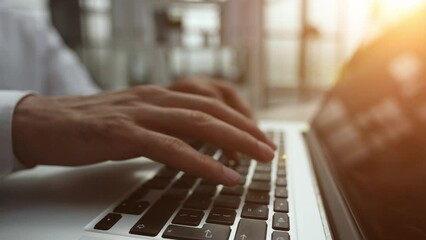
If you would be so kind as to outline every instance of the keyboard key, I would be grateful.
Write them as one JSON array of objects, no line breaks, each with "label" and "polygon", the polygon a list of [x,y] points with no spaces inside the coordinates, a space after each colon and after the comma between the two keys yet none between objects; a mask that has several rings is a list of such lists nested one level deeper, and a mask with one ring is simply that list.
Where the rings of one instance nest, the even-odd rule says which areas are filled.
[{"label": "keyboard key", "polygon": [[126,200],[124,201],[114,209],[114,212],[127,214],[138,215],[142,214],[142,212],[146,210],[146,209],[149,205],[149,202],[145,201],[138,201]]},{"label": "keyboard key", "polygon": [[201,228],[196,228],[180,226],[173,225],[169,225],[164,232],[163,237],[166,238],[176,239],[189,240],[216,239],[214,240],[228,240],[231,231],[230,227],[221,225],[211,224],[206,224]]},{"label": "keyboard key", "polygon": [[239,185],[243,186],[244,184],[245,186],[246,181],[246,177],[244,176],[240,176]]},{"label": "keyboard key", "polygon": [[271,175],[268,173],[255,173],[253,176],[252,180],[255,181],[266,182],[270,182],[271,180]]},{"label": "keyboard key", "polygon": [[276,187],[275,192],[275,197],[278,198],[286,198],[288,197],[288,193],[286,188],[284,187]]},{"label": "keyboard key", "polygon": [[249,171],[249,167],[247,166],[237,166],[235,170],[240,174],[244,176],[248,174]]},{"label": "keyboard key", "polygon": [[267,225],[265,221],[254,220],[250,219],[241,219],[238,225],[237,231],[234,240],[265,240],[266,238]]},{"label": "keyboard key", "polygon": [[200,195],[207,196],[211,197],[215,195],[217,187],[213,185],[198,185],[195,189],[193,193],[195,195]]},{"label": "keyboard key", "polygon": [[204,154],[210,156],[214,156],[215,154],[219,149],[218,147],[213,145],[209,145],[204,152]]},{"label": "keyboard key", "polygon": [[278,166],[277,166],[279,170],[284,170],[285,172],[286,168],[286,162],[284,161],[279,161],[278,164]]},{"label": "keyboard key", "polygon": [[211,223],[213,223],[225,225],[232,225],[234,222],[236,215],[236,211],[234,210],[227,209],[213,208],[210,212],[210,213],[206,221],[206,222]]},{"label": "keyboard key", "polygon": [[110,213],[107,215],[100,221],[94,226],[94,229],[103,230],[108,230],[116,223],[120,220],[122,216],[119,214],[114,213]]},{"label": "keyboard key", "polygon": [[154,178],[146,182],[143,186],[145,188],[156,189],[160,189],[158,190],[164,189],[168,186],[171,181],[171,179],[167,178]]},{"label": "keyboard key", "polygon": [[196,181],[196,178],[184,175],[179,179],[172,185],[172,188],[189,189],[193,187]]},{"label": "keyboard key", "polygon": [[289,229],[289,218],[287,214],[283,213],[275,213],[273,217],[273,229],[278,230],[288,231]]},{"label": "keyboard key", "polygon": [[249,190],[254,191],[260,191],[269,192],[271,187],[270,188],[270,183],[260,182],[252,182],[249,187]]},{"label": "keyboard key", "polygon": [[246,197],[245,201],[249,203],[254,203],[268,205],[270,200],[269,193],[263,192],[248,192],[246,196]]},{"label": "keyboard key", "polygon": [[203,196],[190,196],[186,202],[185,201],[184,207],[187,208],[195,209],[204,210],[208,209],[209,206],[212,201],[213,200],[209,197]]},{"label": "keyboard key", "polygon": [[240,196],[244,193],[244,187],[240,186],[235,186],[233,187],[223,187],[222,192],[221,190],[221,194],[225,195],[229,195]]},{"label": "keyboard key", "polygon": [[251,159],[249,158],[242,158],[238,163],[239,166],[248,166],[246,167],[250,166],[251,162]]},{"label": "keyboard key", "polygon": [[249,204],[249,203],[244,205],[241,216],[244,218],[250,218],[254,219],[267,220],[268,218],[268,214],[269,210],[267,206],[266,205],[254,204]]},{"label": "keyboard key", "polygon": [[187,195],[189,191],[188,189],[177,189],[171,188],[161,197],[165,198],[169,198],[179,200],[183,200]]},{"label": "keyboard key", "polygon": [[259,162],[255,169],[255,172],[258,173],[270,173],[272,169],[270,165],[267,165],[259,164]]},{"label": "keyboard key", "polygon": [[241,201],[240,197],[235,196],[219,195],[216,199],[214,205],[216,207],[224,208],[235,209],[239,208],[240,202]]},{"label": "keyboard key", "polygon": [[131,229],[129,233],[133,234],[151,236],[156,236],[161,230],[165,224],[167,222],[179,205],[179,201],[172,201],[165,199],[161,199],[155,203],[142,217]]},{"label": "keyboard key", "polygon": [[227,240],[228,240],[230,235],[231,231],[230,227],[226,226],[219,225],[215,224],[205,224],[202,229],[202,239]]},{"label": "keyboard key", "polygon": [[282,177],[278,177],[276,181],[276,186],[283,187],[287,186],[287,182],[286,178]]},{"label": "keyboard key", "polygon": [[204,215],[204,212],[202,211],[197,210],[181,209],[176,215],[172,222],[175,224],[187,225],[194,226],[198,226],[200,223]]},{"label": "keyboard key", "polygon": [[218,186],[219,184],[218,183],[214,183],[204,179],[200,182],[199,186],[200,185],[207,185]]},{"label": "keyboard key", "polygon": [[284,169],[278,169],[277,172],[277,176],[280,177],[286,177],[286,170]]},{"label": "keyboard key", "polygon": [[156,174],[156,178],[167,178],[171,179],[175,177],[179,172],[179,171],[168,167],[164,167]]},{"label": "keyboard key", "polygon": [[276,199],[274,202],[274,211],[277,212],[288,212],[288,203],[286,199]]},{"label": "keyboard key", "polygon": [[280,232],[274,231],[272,234],[272,240],[290,240],[290,237],[288,233],[286,232]]},{"label": "keyboard key", "polygon": [[139,188],[131,194],[128,198],[128,199],[137,201],[140,200],[148,193],[148,189],[143,188]]}]

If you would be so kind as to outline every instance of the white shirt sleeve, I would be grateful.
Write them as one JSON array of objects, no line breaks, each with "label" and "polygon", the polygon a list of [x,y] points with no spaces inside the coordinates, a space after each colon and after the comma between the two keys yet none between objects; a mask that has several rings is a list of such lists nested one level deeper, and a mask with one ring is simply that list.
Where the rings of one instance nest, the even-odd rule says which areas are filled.
[{"label": "white shirt sleeve", "polygon": [[0,177],[2,177],[13,171],[18,169],[22,167],[20,163],[15,157],[13,150],[12,139],[12,120],[15,107],[19,102],[23,98],[32,92],[20,91],[4,90],[0,90]]}]

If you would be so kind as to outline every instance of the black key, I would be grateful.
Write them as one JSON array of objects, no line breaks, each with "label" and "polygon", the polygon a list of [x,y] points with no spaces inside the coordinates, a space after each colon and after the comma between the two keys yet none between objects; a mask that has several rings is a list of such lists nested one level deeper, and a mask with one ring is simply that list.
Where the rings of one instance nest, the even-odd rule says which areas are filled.
[{"label": "black key", "polygon": [[286,170],[284,169],[278,169],[277,172],[277,176],[280,177],[286,177]]},{"label": "black key", "polygon": [[283,213],[275,213],[273,217],[273,229],[278,230],[288,231],[289,229],[289,218],[287,214]]},{"label": "black key", "polygon": [[214,205],[215,207],[226,208],[235,209],[239,208],[240,201],[241,201],[240,197],[235,196],[219,195],[216,199]]},{"label": "black key", "polygon": [[287,182],[286,178],[282,177],[278,177],[276,181],[276,186],[283,187],[287,186]]},{"label": "black key", "polygon": [[205,151],[204,150],[204,154],[210,156],[214,156],[214,155],[219,149],[218,147],[213,145],[209,145]]},{"label": "black key", "polygon": [[235,170],[240,174],[245,176],[246,175],[247,175],[249,171],[249,167],[247,166],[237,166]]},{"label": "black key", "polygon": [[152,236],[156,236],[161,230],[165,224],[169,219],[179,205],[179,201],[172,201],[165,199],[161,199],[155,203],[130,230],[130,234],[134,234]]},{"label": "black key", "polygon": [[234,222],[236,215],[236,211],[227,209],[213,208],[210,212],[210,213],[206,221],[206,222],[211,223],[213,223],[225,225],[232,225]]},{"label": "black key", "polygon": [[175,177],[179,172],[180,171],[171,168],[165,167],[164,167],[156,174],[156,178],[167,178],[171,179]]},{"label": "black key", "polygon": [[255,173],[253,176],[252,180],[254,181],[269,182],[270,182],[271,178],[271,175],[268,173]]},{"label": "black key", "polygon": [[237,231],[234,239],[237,240],[265,240],[266,238],[267,225],[265,221],[256,220],[248,219],[241,219],[238,225]]},{"label": "black key", "polygon": [[148,192],[148,189],[140,188],[139,188],[131,194],[128,198],[128,199],[137,201],[142,199]]},{"label": "black key", "polygon": [[251,162],[251,159],[247,158],[242,158],[244,159],[240,159],[240,161],[238,163],[239,166],[248,166],[246,167],[250,166]]},{"label": "black key", "polygon": [[280,232],[274,231],[272,234],[272,240],[290,240],[290,237],[288,233],[286,232]]},{"label": "black key", "polygon": [[176,215],[174,219],[173,218],[173,223],[177,224],[194,226],[198,226],[200,223],[204,215],[204,211],[185,209],[181,209]]},{"label": "black key", "polygon": [[208,209],[209,206],[212,201],[213,200],[209,197],[203,196],[190,196],[186,202],[185,201],[184,207],[187,208],[195,209],[204,210]]},{"label": "black key", "polygon": [[164,238],[178,239],[187,240],[200,240],[207,239],[224,240],[228,240],[231,231],[230,227],[221,225],[211,224],[206,224],[201,228],[196,228],[180,226],[173,225],[169,225],[165,231],[163,235]]},{"label": "black key", "polygon": [[266,205],[254,204],[249,204],[249,203],[244,205],[241,216],[244,218],[250,218],[254,219],[267,220],[268,218],[268,214],[269,210],[267,206]]},{"label": "black key", "polygon": [[169,184],[171,180],[172,179],[166,178],[154,178],[146,182],[143,186],[144,188],[159,189],[161,190],[162,189],[166,188]]},{"label": "black key", "polygon": [[213,185],[198,185],[194,190],[193,194],[196,195],[200,195],[207,196],[211,197],[215,195],[217,187]]},{"label": "black key", "polygon": [[239,185],[245,185],[246,181],[246,177],[244,176],[240,176]]},{"label": "black key", "polygon": [[204,143],[201,141],[192,141],[190,144],[191,147],[198,151],[203,147],[205,143]]},{"label": "black key", "polygon": [[213,224],[205,224],[202,229],[203,238],[201,239],[205,240],[203,239],[225,240],[228,240],[230,235],[231,231],[230,227],[226,226],[219,225]]},{"label": "black key", "polygon": [[168,198],[179,200],[183,200],[186,196],[189,191],[188,189],[184,189],[172,188],[170,189],[161,197]]},{"label": "black key", "polygon": [[264,165],[258,164],[255,169],[255,172],[258,173],[270,173],[271,171],[271,166],[267,165]]},{"label": "black key", "polygon": [[288,212],[288,203],[286,199],[276,199],[274,202],[274,211],[277,212]]},{"label": "black key", "polygon": [[248,192],[246,196],[246,197],[245,201],[249,203],[254,203],[268,205],[270,200],[269,193],[263,192]]},{"label": "black key", "polygon": [[275,197],[278,198],[286,198],[288,197],[288,193],[286,188],[284,187],[276,187],[275,192]]},{"label": "black key", "polygon": [[136,215],[140,215],[149,205],[149,202],[145,201],[139,201],[125,200],[118,206],[114,209],[114,212],[121,213]]},{"label": "black key", "polygon": [[223,187],[223,190],[222,188],[221,194],[228,195],[241,196],[244,192],[244,187],[240,186],[236,186],[232,187]]},{"label": "black key", "polygon": [[207,180],[203,179],[200,183],[199,185],[208,185],[217,186],[220,184],[212,182],[211,182]]},{"label": "black key", "polygon": [[116,223],[120,220],[122,216],[119,214],[114,213],[110,213],[107,215],[100,221],[94,226],[94,229],[103,230],[108,230]]},{"label": "black key", "polygon": [[270,183],[262,182],[252,182],[249,187],[249,190],[254,191],[260,191],[269,192],[270,190]]},{"label": "black key", "polygon": [[196,181],[196,178],[184,175],[184,176],[177,180],[172,186],[172,188],[189,189],[193,187]]}]

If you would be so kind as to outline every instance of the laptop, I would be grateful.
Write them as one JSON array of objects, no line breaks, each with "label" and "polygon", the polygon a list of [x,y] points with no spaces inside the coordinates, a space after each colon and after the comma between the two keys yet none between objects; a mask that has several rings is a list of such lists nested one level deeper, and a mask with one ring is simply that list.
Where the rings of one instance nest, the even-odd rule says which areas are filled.
[{"label": "laptop", "polygon": [[42,166],[12,174],[0,182],[0,239],[30,239],[34,240],[59,239],[101,240],[116,239],[130,240],[145,239],[214,239],[253,240],[271,239],[275,240],[376,239],[426,239],[426,102],[426,22],[418,18],[415,25],[405,22],[393,28],[356,53],[347,65],[335,87],[328,92],[312,122],[261,121],[260,126],[274,140],[278,147],[274,160],[269,164],[258,163],[246,156],[238,163],[223,156],[221,150],[207,144],[200,144],[194,147],[240,172],[243,177],[238,186],[230,188],[210,183],[143,158],[120,162],[108,162],[96,165],[75,168]]}]

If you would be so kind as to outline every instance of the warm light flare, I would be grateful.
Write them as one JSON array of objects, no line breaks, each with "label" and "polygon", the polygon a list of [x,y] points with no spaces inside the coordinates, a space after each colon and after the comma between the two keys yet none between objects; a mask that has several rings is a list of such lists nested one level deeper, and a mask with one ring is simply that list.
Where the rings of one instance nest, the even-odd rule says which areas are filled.
[{"label": "warm light flare", "polygon": [[414,11],[420,7],[426,4],[426,0],[377,0],[377,6],[380,13],[380,18],[381,18],[387,22],[392,22],[398,20],[400,17],[410,13]]}]

